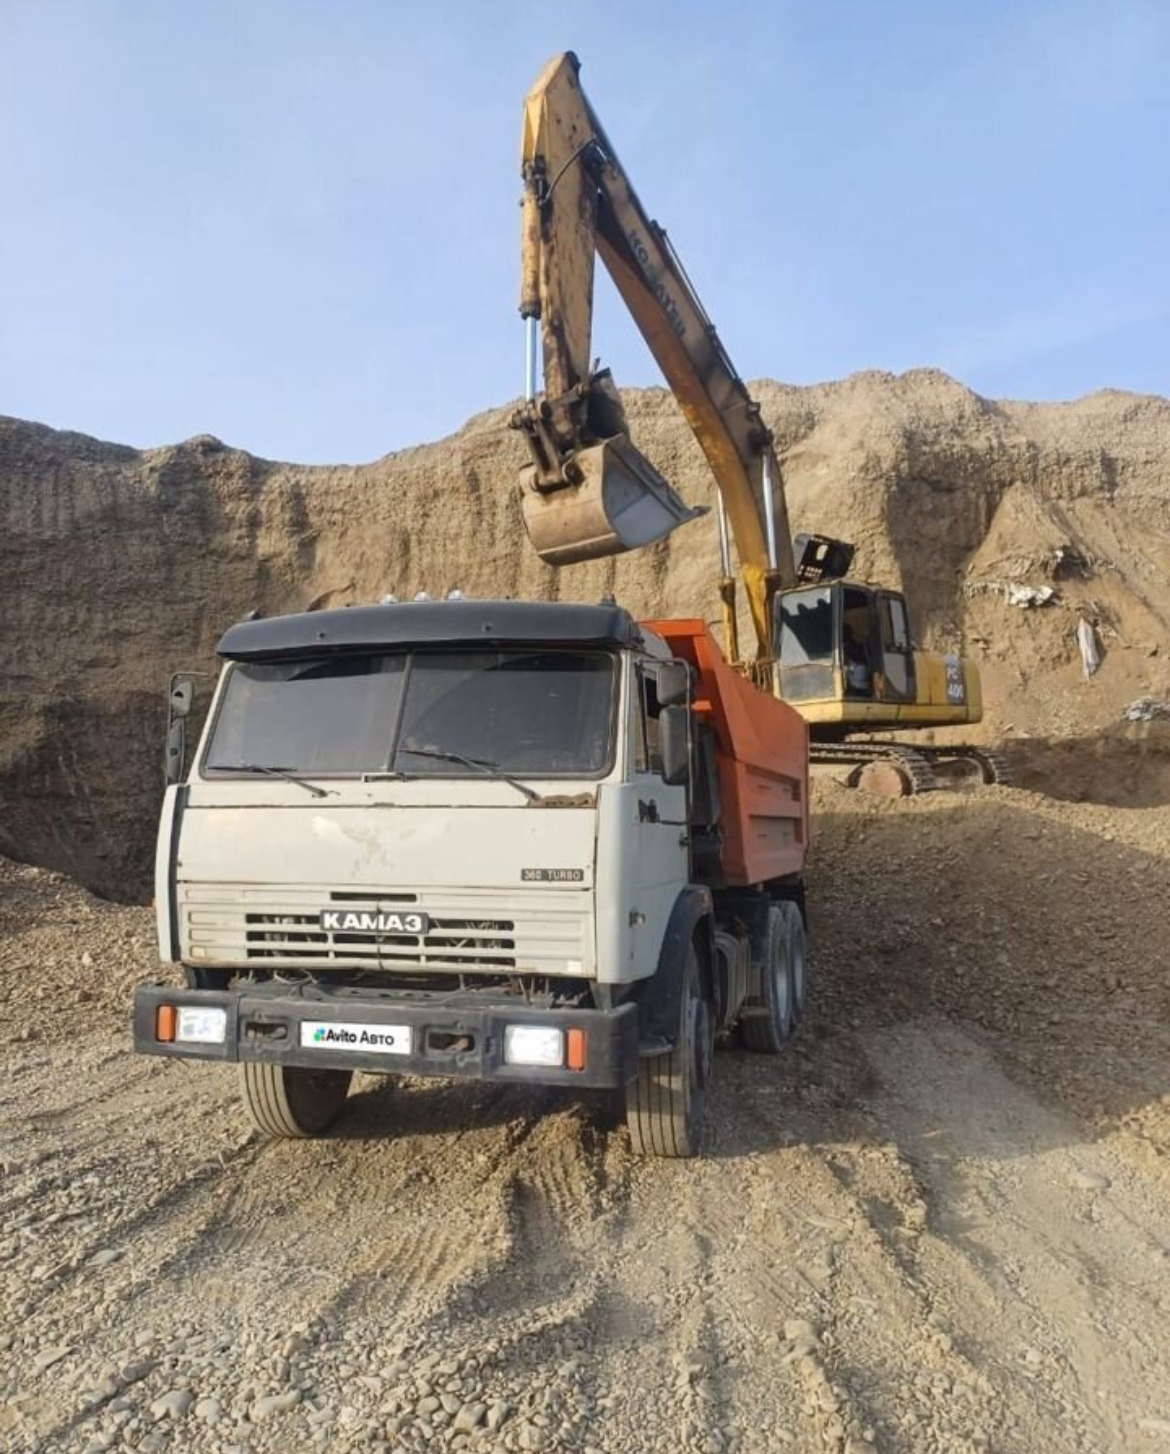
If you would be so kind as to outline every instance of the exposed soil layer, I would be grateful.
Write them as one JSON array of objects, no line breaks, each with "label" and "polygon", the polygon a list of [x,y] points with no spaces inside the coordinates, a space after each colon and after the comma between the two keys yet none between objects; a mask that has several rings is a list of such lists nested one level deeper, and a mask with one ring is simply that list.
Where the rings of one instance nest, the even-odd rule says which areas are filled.
[{"label": "exposed soil layer", "polygon": [[1118,1451],[1158,1448],[1170,1434],[1170,964],[1163,931],[1170,874],[1170,808],[1122,809],[1004,790],[879,802],[819,778],[810,906],[813,949],[811,1015],[802,1038],[779,1059],[719,1051],[704,1159],[691,1163],[636,1162],[609,1105],[520,1088],[362,1079],[336,1133],[321,1142],[263,1145],[246,1133],[231,1070],[131,1057],[126,1040],[129,989],[156,972],[150,911],[98,902],[57,875],[0,862],[0,1023],[7,1071],[0,1098],[0,1450],[32,1454],[325,1450],[707,1454]]},{"label": "exposed soil layer", "polygon": [[[471,594],[590,599],[612,591],[636,613],[716,616],[716,529],[711,516],[636,556],[554,572],[534,557],[520,524],[514,484],[523,449],[501,408],[477,417],[453,437],[360,466],[306,467],[259,460],[208,437],[143,452],[14,420],[0,420],[0,832],[0,852],[62,870],[109,896],[131,900],[147,894],[160,775],[163,694],[176,667],[214,668],[214,645],[224,626],[255,606],[266,613],[460,588]],[[757,387],[779,445],[794,528],[825,530],[859,542],[858,574],[905,584],[924,644],[964,648],[982,664],[989,713],[979,733],[987,740],[1110,742],[1126,702],[1170,695],[1170,401],[1109,391],[1063,406],[989,402],[935,371],[896,376],[872,373],[813,388]],[[669,394],[652,389],[626,396],[636,441],[693,503],[712,498],[706,466]],[[1092,682],[1084,679],[1073,633],[1081,610],[1095,618],[1105,660]],[[1151,757],[1126,757],[1131,801],[1164,795],[1164,768]],[[1024,610],[1004,598],[1007,584],[1055,588],[1053,603]],[[1093,797],[1118,802],[1107,755]]]}]

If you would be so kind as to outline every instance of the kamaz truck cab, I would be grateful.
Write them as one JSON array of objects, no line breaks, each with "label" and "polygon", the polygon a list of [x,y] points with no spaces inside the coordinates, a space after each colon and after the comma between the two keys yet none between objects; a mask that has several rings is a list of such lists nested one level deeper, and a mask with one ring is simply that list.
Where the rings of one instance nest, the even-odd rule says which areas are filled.
[{"label": "kamaz truck cab", "polygon": [[[135,1045],[141,1052],[240,1062],[244,1100],[255,1124],[270,1136],[320,1133],[342,1109],[354,1071],[478,1077],[624,1090],[634,1143],[644,1150],[687,1156],[696,1149],[715,1030],[745,1016],[757,1044],[779,1049],[803,1006],[803,938],[799,884],[804,851],[803,724],[785,707],[761,696],[765,709],[792,717],[792,774],[763,767],[774,802],[760,804],[757,837],[786,824],[767,866],[789,870],[753,887],[721,861],[720,844],[744,837],[721,804],[717,739],[745,729],[709,721],[703,695],[702,624],[677,649],[617,607],[452,600],[390,604],[238,622],[220,641],[223,669],[187,779],[183,781],[185,686],[177,688],[157,859],[156,897],[161,958],[183,968],[184,988],[151,985],[136,996]],[[759,785],[733,754],[725,762],[731,792]],[[734,692],[753,690],[728,670]]]}]

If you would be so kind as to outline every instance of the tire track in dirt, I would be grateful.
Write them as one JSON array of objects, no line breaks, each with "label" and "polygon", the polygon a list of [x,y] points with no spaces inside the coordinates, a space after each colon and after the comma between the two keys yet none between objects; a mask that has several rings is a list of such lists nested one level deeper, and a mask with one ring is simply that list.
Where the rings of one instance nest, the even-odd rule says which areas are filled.
[{"label": "tire track in dirt", "polygon": [[[1123,1448],[1133,1432],[1133,1398],[1121,1405],[1116,1390],[1143,1392],[1168,1386],[1170,1355],[1160,1322],[1168,1302],[1163,1251],[1170,1243],[1170,1211],[1133,1170],[1103,1145],[1087,1146],[1079,1129],[1040,1103],[1000,1070],[984,1045],[949,1025],[933,1024],[928,1029],[903,1027],[870,1043],[884,1083],[872,1110],[919,1164],[940,1230],[921,1239],[920,1266],[973,1361],[1001,1389],[1022,1381],[1031,1390],[1033,1409],[1076,1434],[1090,1447]],[[1156,1419],[1156,1403],[1143,1412]]]},{"label": "tire track in dirt", "polygon": [[[744,1220],[750,1232],[732,1277],[744,1279],[744,1286],[727,1285],[722,1302],[747,1311],[753,1340],[766,1358],[769,1339],[780,1344],[778,1363],[791,1381],[790,1402],[800,1414],[796,1435],[866,1443],[873,1438],[896,1449],[926,1438],[958,1450],[982,1448],[1003,1429],[1002,1397],[971,1367],[944,1326],[916,1250],[927,1226],[928,1206],[915,1170],[865,1121],[863,1098],[817,1123],[799,1109],[793,1119],[802,1126],[802,1145],[764,1153],[760,1174],[752,1177],[753,1205]],[[743,1085],[736,1109],[766,1125],[771,1116],[766,1075]],[[807,1099],[814,1107],[835,1099],[814,1083]],[[788,1339],[782,1331],[803,1321],[810,1331]],[[854,1060],[850,1073],[873,1077]],[[782,1277],[768,1276],[768,1268],[784,1268]]]}]

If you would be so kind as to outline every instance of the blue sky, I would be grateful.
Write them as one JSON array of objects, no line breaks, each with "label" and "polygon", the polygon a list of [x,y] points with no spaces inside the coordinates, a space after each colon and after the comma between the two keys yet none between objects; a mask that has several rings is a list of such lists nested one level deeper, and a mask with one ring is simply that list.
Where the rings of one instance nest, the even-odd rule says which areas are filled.
[{"label": "blue sky", "polygon": [[[1067,399],[1106,385],[1170,395],[1170,11],[1160,0],[1034,3],[885,0],[562,5],[461,0],[0,0],[0,411],[143,446],[208,432],[267,456],[308,461],[361,460],[451,431],[469,415],[520,393],[524,337],[518,315],[518,138],[522,96],[549,55],[575,48],[587,90],[647,207],[670,232],[741,373],[806,383],[869,368],[943,367],[989,396]],[[605,283],[598,305],[594,349],[625,384],[657,382],[654,364]]]}]

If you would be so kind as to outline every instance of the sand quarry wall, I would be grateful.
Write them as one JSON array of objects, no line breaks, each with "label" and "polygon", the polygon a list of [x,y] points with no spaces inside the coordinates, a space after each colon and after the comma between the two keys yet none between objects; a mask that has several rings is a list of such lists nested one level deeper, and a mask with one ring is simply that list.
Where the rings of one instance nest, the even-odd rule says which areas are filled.
[{"label": "sand quarry wall", "polygon": [[[555,572],[534,557],[520,524],[514,479],[524,451],[503,407],[473,418],[458,434],[359,466],[309,467],[261,460],[204,435],[173,447],[137,450],[8,418],[0,426],[0,853],[67,872],[104,895],[131,899],[147,893],[160,778],[164,694],[169,673],[180,666],[214,670],[214,645],[225,626],[253,607],[267,613],[375,600],[388,590],[591,600],[610,592],[636,613],[716,615],[717,535],[711,515],[641,554]],[[777,439],[794,527],[841,535],[859,543],[858,573],[905,586],[922,644],[962,648],[981,661],[988,707],[983,739],[1109,741],[1127,701],[1170,693],[1170,400],[1107,391],[1067,405],[990,402],[936,371],[899,375],[871,373],[804,389],[763,382],[755,387]],[[691,502],[710,503],[712,489],[704,461],[670,395],[654,389],[625,395],[634,439]],[[1105,661],[1093,682],[1084,682],[1073,632],[1081,610],[1097,620]],[[1004,583],[1055,587],[1053,603],[1028,610],[1008,604]]]}]

